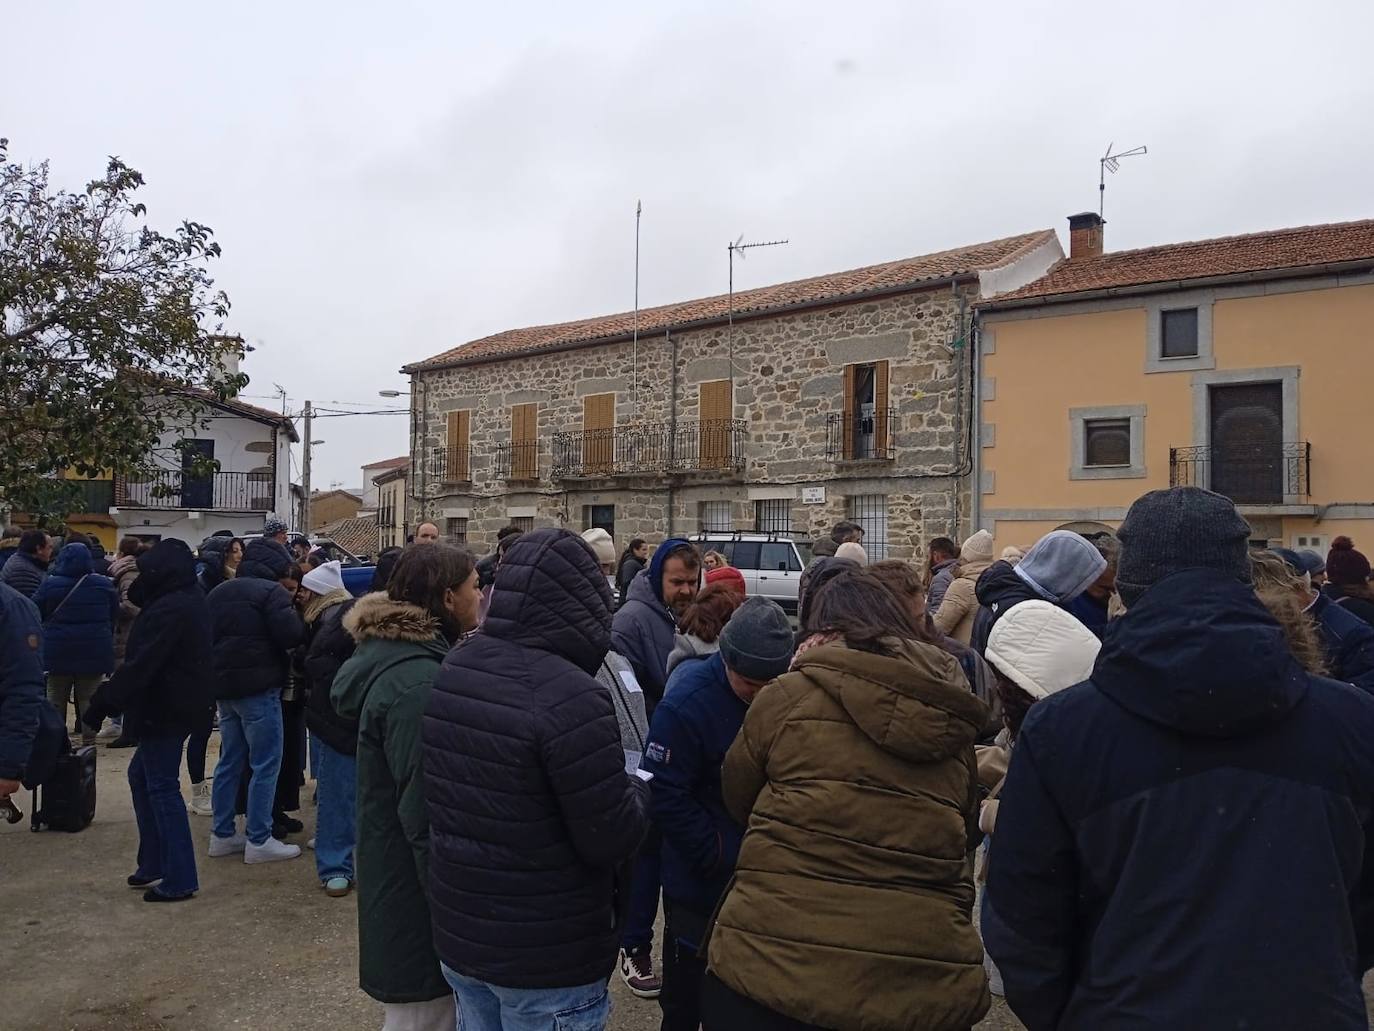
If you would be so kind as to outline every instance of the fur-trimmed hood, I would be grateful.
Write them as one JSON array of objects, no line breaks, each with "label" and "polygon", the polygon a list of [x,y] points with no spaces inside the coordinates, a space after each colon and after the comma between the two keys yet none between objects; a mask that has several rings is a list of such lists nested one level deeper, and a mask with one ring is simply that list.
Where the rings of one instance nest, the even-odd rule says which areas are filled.
[{"label": "fur-trimmed hood", "polygon": [[368,639],[425,643],[434,639],[440,630],[439,620],[412,603],[392,601],[385,592],[374,592],[361,597],[344,619],[344,627],[359,644]]}]

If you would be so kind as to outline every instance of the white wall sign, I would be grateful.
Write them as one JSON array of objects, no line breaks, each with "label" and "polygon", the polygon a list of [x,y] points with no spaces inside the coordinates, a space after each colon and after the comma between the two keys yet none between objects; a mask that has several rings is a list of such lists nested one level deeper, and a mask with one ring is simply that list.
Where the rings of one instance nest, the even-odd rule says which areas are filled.
[{"label": "white wall sign", "polygon": [[815,487],[804,487],[802,490],[802,500],[804,504],[812,505],[815,504],[824,504],[826,500],[826,492],[825,487],[821,486]]}]

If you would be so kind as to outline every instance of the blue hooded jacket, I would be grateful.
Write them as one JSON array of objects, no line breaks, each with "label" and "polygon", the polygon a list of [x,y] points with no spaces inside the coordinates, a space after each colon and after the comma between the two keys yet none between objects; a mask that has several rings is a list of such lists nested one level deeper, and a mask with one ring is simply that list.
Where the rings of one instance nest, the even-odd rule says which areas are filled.
[{"label": "blue hooded jacket", "polygon": [[0,779],[19,779],[29,761],[43,707],[47,705],[44,686],[42,636],[38,613],[33,603],[8,585],[0,584]]},{"label": "blue hooded jacket", "polygon": [[93,560],[91,550],[83,543],[72,543],[64,546],[50,566],[48,574],[33,597],[44,622],[44,650],[49,674],[87,676],[111,673],[114,667],[114,631],[119,612],[119,593],[109,578],[93,572]]},{"label": "blue hooded jacket", "polygon": [[1248,586],[1213,570],[1191,569],[1165,577],[1108,630],[1091,679],[1035,704],[1022,726],[1002,792],[982,919],[984,945],[1002,972],[1008,1004],[1030,1031],[1115,1028],[1366,1029],[1361,974],[1374,960],[1374,849],[1367,843],[1374,819],[1374,698],[1349,685],[1311,676],[1292,658],[1280,628]]},{"label": "blue hooded jacket", "polygon": [[655,550],[648,568],[640,572],[630,584],[625,601],[614,617],[611,639],[613,649],[629,662],[645,694],[646,705],[650,716],[664,694],[667,680],[667,661],[675,646],[676,619],[662,597],[663,566],[669,553],[679,546],[692,546],[683,538],[669,538]]}]

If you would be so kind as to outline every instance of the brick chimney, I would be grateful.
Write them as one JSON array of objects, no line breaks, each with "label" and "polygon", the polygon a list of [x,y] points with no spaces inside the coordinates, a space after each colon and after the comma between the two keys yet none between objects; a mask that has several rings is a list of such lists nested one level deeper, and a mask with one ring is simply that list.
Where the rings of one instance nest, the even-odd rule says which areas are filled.
[{"label": "brick chimney", "polygon": [[1070,240],[1069,261],[1100,256],[1103,254],[1103,232],[1104,220],[1097,213],[1085,212],[1069,216]]}]

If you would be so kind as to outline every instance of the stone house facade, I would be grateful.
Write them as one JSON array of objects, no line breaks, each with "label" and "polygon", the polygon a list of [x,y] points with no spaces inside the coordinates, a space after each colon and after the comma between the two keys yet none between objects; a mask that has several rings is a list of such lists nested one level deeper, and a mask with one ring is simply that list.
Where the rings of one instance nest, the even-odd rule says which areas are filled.
[{"label": "stone house facade", "polygon": [[412,378],[412,522],[433,518],[447,537],[486,551],[503,525],[606,527],[621,546],[633,536],[654,540],[702,531],[762,531],[816,538],[845,518],[863,524],[871,557],[913,557],[931,535],[958,535],[971,525],[971,429],[977,406],[973,391],[972,305],[1032,281],[1063,255],[1053,231],[1047,230],[863,269],[653,309],[633,313],[496,334],[403,368]]}]

